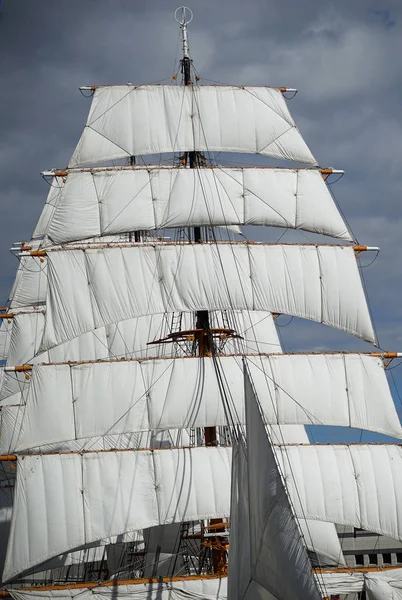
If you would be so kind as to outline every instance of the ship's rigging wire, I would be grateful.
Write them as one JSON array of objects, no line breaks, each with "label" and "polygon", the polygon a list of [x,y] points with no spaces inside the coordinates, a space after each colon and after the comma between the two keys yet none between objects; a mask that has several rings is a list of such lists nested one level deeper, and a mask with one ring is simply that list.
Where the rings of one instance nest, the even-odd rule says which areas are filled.
[{"label": "ship's rigging wire", "polygon": [[379,250],[377,250],[376,252],[375,250],[375,255],[373,260],[369,263],[366,265],[364,265],[360,264],[360,269],[366,268],[369,267],[375,263],[379,255]]},{"label": "ship's rigging wire", "polygon": [[[234,409],[230,405],[231,403],[226,393],[225,388],[222,380],[226,378],[225,374],[220,363],[220,359],[219,355],[214,354],[212,358],[213,358],[214,363],[217,375],[217,379],[220,381],[219,385],[222,389],[223,400],[226,404],[226,406],[225,410],[227,409],[230,413],[230,419],[229,419],[232,423],[232,425],[235,429],[235,424],[233,421],[233,413],[230,412]],[[205,191],[205,190],[202,184],[201,186],[203,195],[205,199],[207,208],[209,215],[210,215],[210,209],[208,205],[208,202],[206,198]],[[227,288],[228,293],[229,291],[228,287],[228,283],[226,280],[225,274],[223,270],[223,266],[221,261],[220,260],[224,278]],[[236,320],[236,313],[233,308],[233,306],[231,306],[232,316],[232,318]],[[254,326],[252,326],[248,329],[253,329],[254,336],[256,340],[257,345],[258,343],[256,337],[255,331],[254,330]],[[221,208],[223,207],[219,191],[218,189],[218,196],[220,204],[221,204]],[[213,238],[216,242],[216,236],[215,238],[216,233],[214,229],[213,230]],[[201,175],[199,171],[201,170],[197,169],[197,173],[200,178],[200,182],[201,180]],[[237,262],[236,264],[237,271],[239,275],[239,272]],[[212,226],[213,226],[212,219],[210,216],[211,225]],[[217,250],[218,254],[220,254],[220,250],[218,247]],[[210,158],[210,159],[211,164],[214,159]],[[281,237],[285,234],[287,230],[285,230]],[[118,328],[116,328],[115,336],[117,333]],[[217,181],[215,181],[215,185],[217,186]],[[95,332],[93,330],[93,334],[96,336]],[[245,296],[244,291],[243,289],[243,296]],[[228,294],[229,298],[230,298],[229,292]],[[108,432],[105,432],[106,436]],[[209,155],[211,154],[208,150]],[[204,133],[204,138],[205,136],[205,131]],[[214,175],[216,179],[216,175],[214,174]],[[231,389],[229,388],[225,387],[227,389]],[[397,366],[402,363],[399,363]],[[124,414],[122,417],[119,418],[123,418]],[[233,403],[233,399],[231,399],[232,401]],[[129,410],[132,408],[131,406]],[[121,334],[120,330],[119,333]],[[236,421],[239,422],[239,420]],[[177,141],[177,136],[176,139]],[[367,298],[367,293],[366,296]],[[293,318],[292,316],[291,319]],[[397,367],[392,367],[395,368]],[[283,434],[282,437],[283,439]]]},{"label": "ship's rigging wire", "polygon": [[294,316],[292,315],[286,315],[290,317],[288,321],[284,324],[276,323],[276,326],[279,328],[284,328],[289,326],[292,322],[294,318]]},{"label": "ship's rigging wire", "polygon": [[398,363],[391,367],[391,366],[386,367],[386,372],[395,370],[397,368],[402,365],[402,361],[399,361]]},{"label": "ship's rigging wire", "polygon": [[[220,254],[220,250],[217,246],[217,251],[220,262],[224,280],[225,280],[225,284],[227,289],[228,297],[230,300],[230,295],[229,290],[228,283],[226,279],[226,275],[223,266]],[[206,146],[208,155],[209,154],[207,141],[202,121],[200,117],[200,113],[199,106],[197,105],[200,124],[202,133],[204,138],[204,142]],[[311,541],[311,545],[314,551],[318,558],[317,552],[315,552],[313,541],[308,525],[307,520],[305,519],[306,523],[306,528],[310,536]],[[294,483],[294,485],[298,495],[300,494],[297,488],[297,484],[291,466],[290,467]],[[238,270],[239,280],[242,281],[238,268],[237,262],[235,258],[233,248],[232,250],[234,262],[236,266],[237,272]],[[245,295],[243,287],[241,287],[244,299]],[[227,396],[220,396],[227,401]],[[231,420],[233,421],[233,417],[230,413]],[[193,92],[193,98],[196,96]],[[285,453],[288,451],[285,447]],[[237,420],[239,423],[240,421],[238,418]],[[325,588],[323,581],[323,588]],[[195,99],[195,100],[197,104],[197,99]],[[290,466],[290,462],[288,458],[289,464]],[[214,177],[216,178],[215,172]],[[227,408],[230,410],[230,407]],[[230,247],[232,248],[232,244]],[[194,129],[194,123],[193,126]],[[271,399],[272,402],[272,396]],[[283,439],[283,433],[282,436]],[[194,136],[194,131],[193,134]],[[219,193],[218,196],[219,198]],[[232,309],[233,311],[233,306]],[[299,500],[300,502],[300,497]],[[304,517],[305,518],[305,514]]]}]

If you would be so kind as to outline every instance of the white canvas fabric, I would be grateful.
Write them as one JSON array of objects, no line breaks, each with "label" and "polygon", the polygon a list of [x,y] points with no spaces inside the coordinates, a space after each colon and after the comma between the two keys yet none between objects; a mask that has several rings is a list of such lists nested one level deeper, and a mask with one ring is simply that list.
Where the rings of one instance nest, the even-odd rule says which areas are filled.
[{"label": "white canvas fabric", "polygon": [[[326,565],[330,564],[338,566],[346,566],[339,538],[334,524],[330,523],[299,518],[298,522],[307,548],[315,553],[317,557],[319,565]],[[272,443],[277,444],[285,443],[289,444],[293,443],[304,444],[310,443],[305,427],[302,425],[287,424],[283,425],[271,425],[269,426]],[[261,400],[259,400],[260,405],[261,407]]]},{"label": "white canvas fabric", "polygon": [[260,412],[252,385],[246,368],[244,374],[247,447],[242,437],[234,446],[233,453],[231,507],[231,535],[229,559],[228,594],[231,599],[251,600],[255,598],[301,600],[321,597],[314,578],[312,568],[290,504]]},{"label": "white canvas fabric", "polygon": [[364,589],[364,581],[367,574],[360,572],[346,572],[342,573],[332,572],[325,572],[316,576],[327,596],[342,594],[352,594],[360,592]]},{"label": "white canvas fabric", "polygon": [[346,566],[346,564],[339,538],[334,524],[329,522],[323,522],[306,519],[298,519],[299,525],[307,548],[316,554],[320,565]]},{"label": "white canvas fabric", "polygon": [[45,350],[100,326],[143,315],[162,312],[231,309],[264,310],[289,314],[321,322],[356,335],[372,343],[376,340],[352,247],[337,246],[238,244],[216,244],[156,245],[48,252],[48,277],[47,314],[43,344]]},{"label": "white canvas fabric", "polygon": [[[98,453],[24,456],[18,459],[16,487],[11,530],[4,576],[6,580],[25,570],[50,558],[86,544],[126,532],[166,523],[228,516],[230,512],[230,473],[231,449],[222,447],[199,447],[190,449],[173,449],[146,451],[122,451]],[[296,479],[300,501],[285,460],[283,464],[286,485],[299,518],[327,521],[358,527],[397,539],[402,539],[400,507],[397,501],[396,490],[400,489],[402,473],[402,450],[396,446],[379,445],[343,446],[306,446],[286,447]],[[278,455],[285,453],[283,446]]]},{"label": "white canvas fabric", "polygon": [[12,327],[13,327],[12,320],[3,319],[0,323],[0,361],[6,361],[8,357],[11,337]]},{"label": "white canvas fabric", "polygon": [[70,161],[69,167],[91,165],[131,156],[185,151],[258,153],[276,158],[311,164],[317,164],[296,126],[289,112],[285,101],[279,89],[263,87],[205,86],[183,86],[161,85],[138,86],[130,85],[96,87],[86,126]]},{"label": "white canvas fabric", "polygon": [[10,470],[6,467],[2,474],[2,487],[0,495],[0,564],[2,568],[4,565],[5,558],[12,514],[13,496],[13,492],[12,487],[15,483],[15,475],[6,471]]},{"label": "white canvas fabric", "polygon": [[[39,347],[43,333],[44,314],[32,306],[31,312],[23,312],[27,309],[13,309],[14,316],[8,325],[8,352],[6,360],[6,366],[13,366],[28,363],[32,364],[38,362],[35,356]],[[0,390],[0,398],[1,404],[8,403],[9,398],[14,397],[13,402],[20,403],[19,396],[28,390],[29,382],[26,378],[26,373],[4,372],[2,378]]]},{"label": "white canvas fabric", "polygon": [[368,600],[402,600],[402,569],[396,569],[391,571],[371,573],[365,573],[364,586],[367,594]]},{"label": "white canvas fabric", "polygon": [[[170,356],[173,348],[168,345],[162,346],[147,343],[166,337],[172,330],[176,331],[178,326],[183,330],[193,329],[196,323],[194,313],[184,312],[180,315],[172,313],[157,313],[106,325],[98,328],[44,352],[39,352],[39,346],[43,335],[45,319],[45,309],[23,313],[14,312],[14,317],[10,323],[4,322],[7,328],[4,332],[4,342],[7,351],[5,357],[9,366],[30,363],[35,356],[39,362],[56,362],[127,358],[144,358]],[[228,322],[230,327],[234,329],[241,339],[227,339],[225,343],[226,354],[240,353],[279,352],[281,348],[272,314],[266,311],[238,311],[228,311],[224,314],[220,311],[209,311],[211,327],[226,327]],[[185,354],[179,346],[175,345],[174,356]]]},{"label": "white canvas fabric", "polygon": [[10,295],[9,300],[11,309],[37,305],[45,302],[46,298],[47,284],[47,262],[46,257],[21,256],[19,260],[19,264],[16,276]]},{"label": "white canvas fabric", "polygon": [[[183,313],[179,316],[171,313],[148,315],[100,327],[44,352],[37,352],[43,335],[45,319],[45,308],[24,313],[26,309],[14,310],[14,317],[7,326],[7,348],[10,346],[6,366],[41,363],[107,359],[174,356],[186,356],[186,349],[176,344],[149,344],[149,342],[166,337],[172,331],[172,326],[186,330],[195,328],[195,313]],[[212,327],[233,327],[241,338],[227,339],[224,346],[227,354],[245,352],[275,352],[280,350],[280,345],[272,315],[265,311],[230,311],[226,315],[219,311],[210,311],[210,322]],[[4,374],[4,384],[0,392],[1,405],[25,402],[29,384],[24,373],[3,373],[0,367],[1,378]]]},{"label": "white canvas fabric", "polygon": [[369,600],[400,600],[402,597],[402,569],[394,569],[381,572],[372,572],[340,573],[330,572],[324,573],[319,576],[328,595],[345,594],[357,593],[365,590]]},{"label": "white canvas fabric", "polygon": [[[75,598],[79,600],[94,600],[98,597],[104,600],[111,600],[111,598],[132,598],[140,600],[186,600],[190,598],[202,600],[227,600],[227,578],[218,578],[203,580],[193,580],[160,584],[144,584],[113,587],[101,587],[88,590],[66,590],[44,591],[37,590],[29,591],[10,589],[9,593],[16,600],[71,600]],[[370,600],[400,600],[401,591],[397,581],[401,579],[401,569],[379,573],[322,573],[318,578],[327,595],[350,594],[357,593],[365,589]]]},{"label": "white canvas fabric", "polygon": [[293,500],[297,516],[304,518],[331,522],[357,527],[396,539],[402,540],[402,514],[397,492],[402,486],[402,447],[394,445],[361,445],[337,445],[319,446],[315,445],[278,447],[277,455],[281,460],[285,475],[287,488]]},{"label": "white canvas fabric", "polygon": [[27,591],[10,589],[10,594],[14,600],[112,600],[119,598],[126,600],[227,600],[227,577],[217,578],[186,580],[170,582],[112,586],[108,587],[102,586],[90,589],[84,589],[58,590],[43,592],[39,590]]},{"label": "white canvas fabric", "polygon": [[7,580],[27,569],[69,550],[122,533],[166,523],[221,517],[229,514],[230,465],[231,451],[227,448],[203,448],[137,451],[31,456],[18,459],[17,480],[12,521],[3,580]]},{"label": "white canvas fabric", "polygon": [[39,240],[44,237],[52,220],[56,208],[62,197],[62,192],[64,183],[62,178],[58,177],[59,178],[52,178],[49,192],[44,206],[32,236],[33,240]]},{"label": "white canvas fabric", "polygon": [[79,171],[70,171],[58,202],[46,229],[45,245],[59,244],[89,238],[132,231],[195,226],[259,225],[274,226],[306,230],[352,241],[351,235],[332,198],[319,170],[307,169],[239,168],[224,167],[197,169],[177,168],[138,167],[130,169]]},{"label": "white canvas fabric", "polygon": [[[216,359],[198,357],[86,363],[77,365],[37,365],[33,367],[29,384],[22,400],[27,405],[16,412],[10,407],[4,409],[4,418],[9,428],[14,431],[15,450],[19,451],[51,443],[91,437],[152,430],[179,429],[194,427],[223,426],[227,424],[228,398],[234,422],[244,424],[244,389],[242,385],[242,356],[222,356]],[[347,426],[376,431],[402,438],[402,431],[386,378],[382,362],[378,357],[356,354],[339,354],[321,355],[296,355],[247,356],[247,361],[254,386],[268,424],[319,424]],[[298,429],[296,437],[289,438],[290,432],[282,427],[273,433],[275,443],[308,442],[305,432],[302,440]],[[21,419],[21,410],[23,415],[22,425],[13,419]]]}]

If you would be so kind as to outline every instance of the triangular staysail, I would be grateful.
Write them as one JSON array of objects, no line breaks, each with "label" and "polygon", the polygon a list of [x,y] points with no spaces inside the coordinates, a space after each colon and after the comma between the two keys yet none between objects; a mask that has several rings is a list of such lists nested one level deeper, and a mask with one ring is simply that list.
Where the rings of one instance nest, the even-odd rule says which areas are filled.
[{"label": "triangular staysail", "polygon": [[278,599],[297,600],[317,600],[321,597],[313,574],[312,567],[291,507],[266,429],[264,425],[247,369],[244,364],[244,376],[246,415],[246,428],[247,444],[242,436],[235,442],[233,451],[231,507],[231,543],[229,555],[229,568],[228,591],[230,600]]}]

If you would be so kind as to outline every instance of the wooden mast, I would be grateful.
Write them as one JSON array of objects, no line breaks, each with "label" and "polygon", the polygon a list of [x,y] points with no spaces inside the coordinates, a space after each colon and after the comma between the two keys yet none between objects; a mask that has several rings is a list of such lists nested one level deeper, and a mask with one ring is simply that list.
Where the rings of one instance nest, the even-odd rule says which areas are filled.
[{"label": "wooden mast", "polygon": [[[200,310],[196,312],[196,329],[201,331],[196,337],[198,344],[198,353],[200,357],[209,357],[213,355],[214,351],[213,337],[211,332],[209,316],[208,310]],[[227,539],[218,535],[208,539],[208,545],[211,546],[213,570],[215,574],[225,575],[227,572]],[[180,23],[182,33],[183,45],[183,57],[181,63],[184,85],[189,86],[193,85],[191,74],[191,60],[189,54],[187,31],[186,8],[182,6],[182,13]],[[188,162],[190,169],[198,169],[205,161],[201,160],[200,152],[195,149],[186,153],[185,164]],[[204,427],[205,446],[214,446],[217,442],[217,436],[216,427]],[[200,226],[193,227],[193,238],[195,243],[203,243],[202,230]],[[210,526],[218,525],[222,519],[210,519]],[[215,528],[217,534],[224,532],[223,528]],[[191,19],[193,15],[190,11]]]}]

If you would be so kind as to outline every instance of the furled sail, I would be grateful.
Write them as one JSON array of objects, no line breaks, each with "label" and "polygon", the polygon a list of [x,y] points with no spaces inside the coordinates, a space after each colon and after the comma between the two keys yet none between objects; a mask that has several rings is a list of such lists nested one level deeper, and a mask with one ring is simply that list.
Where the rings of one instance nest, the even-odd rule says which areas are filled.
[{"label": "furled sail", "polygon": [[312,169],[236,168],[223,167],[199,169],[145,167],[123,168],[114,168],[70,171],[56,207],[45,231],[45,245],[60,244],[77,240],[132,231],[194,226],[261,225],[301,229],[351,241],[352,237],[329,192],[320,171]]},{"label": "furled sail", "polygon": [[278,88],[257,87],[211,86],[186,86],[158,85],[136,86],[128,85],[96,87],[86,126],[71,159],[69,167],[91,165],[131,156],[185,151],[258,153],[272,157],[310,164],[317,164],[296,126],[288,110],[284,97]]},{"label": "furled sail", "polygon": [[375,573],[367,573],[364,580],[365,588],[368,600],[402,600],[402,569],[396,569],[392,571]]},{"label": "furled sail", "polygon": [[15,589],[9,590],[13,600],[115,600],[119,598],[123,599],[144,600],[227,600],[227,581],[225,577],[190,579],[183,578],[182,580],[168,582],[127,585],[100,586],[89,589],[76,589],[48,591],[44,592],[39,589],[27,591]]},{"label": "furled sail", "polygon": [[328,572],[320,574],[320,578],[328,595],[349,594],[355,594],[365,590],[369,600],[401,600],[402,596],[402,569],[398,568],[381,572]]},{"label": "furled sail", "polygon": [[376,340],[352,247],[338,246],[239,244],[209,244],[149,245],[79,250],[57,250],[48,252],[48,276],[47,315],[42,349],[47,349],[103,325],[143,315],[171,311],[185,311],[229,309],[265,310],[293,315],[321,322],[353,334],[374,343]]},{"label": "furled sail", "polygon": [[[142,431],[227,425],[227,406],[221,395],[229,397],[234,424],[245,423],[242,355],[210,358],[197,357],[69,364],[35,365],[25,395],[26,407],[3,407],[3,428],[13,432],[14,444],[8,451],[19,451],[52,443],[77,439]],[[247,363],[265,418],[269,424],[321,424],[356,427],[402,438],[402,430],[380,358],[361,354],[293,354],[267,356],[247,356]]]},{"label": "furled sail", "polygon": [[231,504],[231,530],[229,560],[228,593],[231,600],[252,600],[259,598],[266,600],[281,600],[285,598],[289,600],[317,599],[321,597],[314,578],[311,565],[295,519],[261,415],[248,373],[245,366],[244,371],[245,402],[247,445],[242,434],[233,447]]}]

